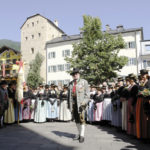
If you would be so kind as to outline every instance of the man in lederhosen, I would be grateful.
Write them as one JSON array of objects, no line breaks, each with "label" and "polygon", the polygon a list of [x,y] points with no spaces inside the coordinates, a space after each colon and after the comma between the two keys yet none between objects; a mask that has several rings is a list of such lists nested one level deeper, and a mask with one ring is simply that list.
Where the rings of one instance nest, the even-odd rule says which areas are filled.
[{"label": "man in lederhosen", "polygon": [[86,80],[80,78],[79,68],[74,68],[72,72],[71,71],[72,78],[73,76],[73,81],[70,82],[69,87],[69,93],[68,106],[73,115],[73,117],[75,121],[78,131],[78,133],[74,139],[79,140],[80,143],[82,143],[84,142],[85,124],[85,115],[84,117],[86,106],[90,98],[90,95],[88,83]]}]

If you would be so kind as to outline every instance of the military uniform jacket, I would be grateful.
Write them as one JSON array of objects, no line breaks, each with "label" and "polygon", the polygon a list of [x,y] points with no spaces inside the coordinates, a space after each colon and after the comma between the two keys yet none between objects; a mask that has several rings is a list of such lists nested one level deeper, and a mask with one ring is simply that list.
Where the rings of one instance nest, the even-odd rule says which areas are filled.
[{"label": "military uniform jacket", "polygon": [[[83,79],[79,79],[78,81],[77,79],[76,90],[76,96],[77,102],[78,112],[79,110],[79,109],[81,105],[85,105],[89,102],[90,98],[90,93],[88,83],[87,81]],[[72,80],[69,85],[69,90],[68,88],[69,92],[68,102],[68,106],[70,110],[71,112],[72,110],[72,106],[74,101],[73,98],[73,92],[72,94],[73,86],[74,82]]]}]

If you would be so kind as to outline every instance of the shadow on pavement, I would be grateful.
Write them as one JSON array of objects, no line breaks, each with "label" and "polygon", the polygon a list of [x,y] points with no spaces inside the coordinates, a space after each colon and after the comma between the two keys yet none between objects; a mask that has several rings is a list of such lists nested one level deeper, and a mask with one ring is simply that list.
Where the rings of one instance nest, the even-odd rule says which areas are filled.
[{"label": "shadow on pavement", "polygon": [[58,136],[63,137],[72,138],[73,139],[75,135],[70,133],[57,131],[52,131],[52,133],[56,134]]},{"label": "shadow on pavement", "polygon": [[119,142],[124,142],[129,143],[129,145],[122,148],[119,150],[150,150],[150,143],[148,143],[144,141],[136,139],[136,137],[130,136],[120,130],[119,130],[116,128],[109,126],[107,126],[95,125],[102,131],[108,132],[106,133],[109,134],[113,135],[114,141]]},{"label": "shadow on pavement", "polygon": [[[67,146],[56,142],[57,140],[55,141],[49,138],[47,138],[35,132],[20,125],[21,126],[16,125],[13,125],[9,126],[5,127],[7,128],[0,129],[0,150],[57,150],[74,150],[74,147]],[[57,134],[59,134],[63,136],[72,137],[71,133],[70,135],[66,133],[60,133],[54,132]]]}]

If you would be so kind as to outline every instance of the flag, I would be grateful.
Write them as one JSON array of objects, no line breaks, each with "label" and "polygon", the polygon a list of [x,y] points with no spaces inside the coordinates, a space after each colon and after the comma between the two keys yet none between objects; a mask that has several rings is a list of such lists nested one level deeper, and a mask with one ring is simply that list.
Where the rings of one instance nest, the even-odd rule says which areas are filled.
[{"label": "flag", "polygon": [[23,99],[23,88],[25,85],[24,71],[23,64],[25,64],[21,61],[15,63],[18,65],[19,65],[18,76],[17,80],[16,95],[15,96],[18,102],[21,102]]}]

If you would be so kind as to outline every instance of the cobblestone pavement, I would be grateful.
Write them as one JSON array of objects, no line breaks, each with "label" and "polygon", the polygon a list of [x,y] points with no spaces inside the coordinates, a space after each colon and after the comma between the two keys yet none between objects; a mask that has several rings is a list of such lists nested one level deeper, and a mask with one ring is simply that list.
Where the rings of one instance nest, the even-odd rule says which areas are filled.
[{"label": "cobblestone pavement", "polygon": [[74,134],[78,131],[77,130],[75,124],[76,123],[70,122],[71,123],[57,122],[50,122],[38,124],[36,123],[31,122],[29,123],[22,123],[18,126],[19,125],[10,125],[5,128],[1,129],[0,130],[0,150],[56,150],[92,150],[146,150],[150,150],[150,144],[146,144],[139,140],[134,139],[121,132],[117,132],[116,129],[110,127],[106,127],[97,125],[86,125],[86,135],[85,141],[84,143],[80,143],[77,141],[73,141]]}]

